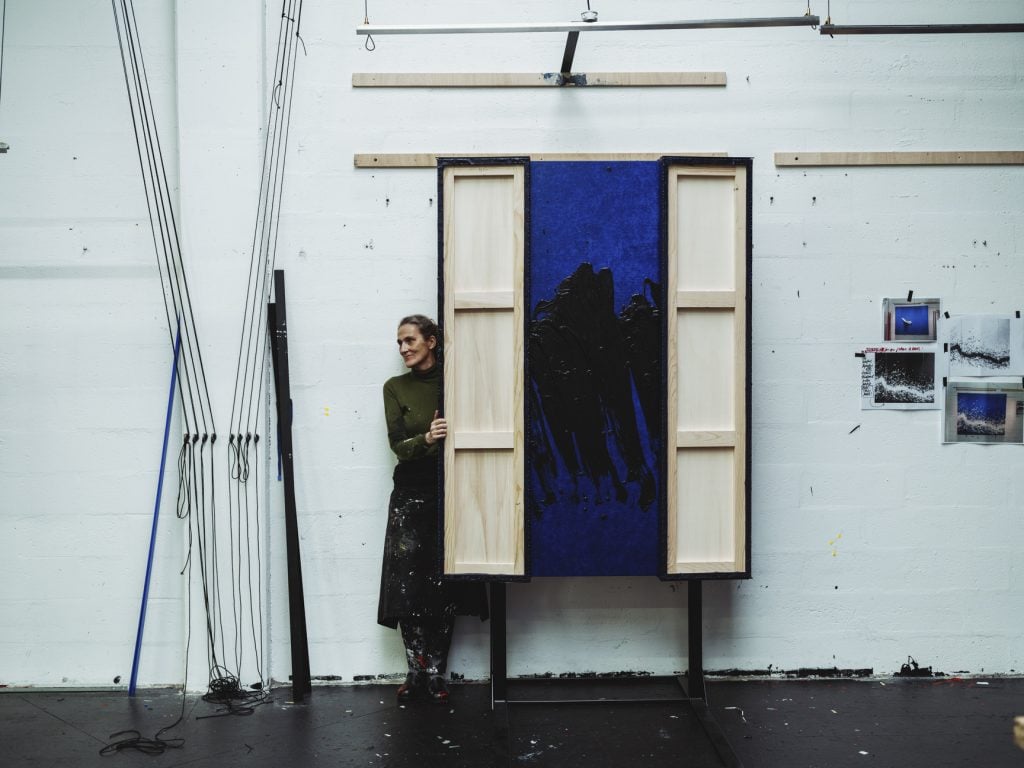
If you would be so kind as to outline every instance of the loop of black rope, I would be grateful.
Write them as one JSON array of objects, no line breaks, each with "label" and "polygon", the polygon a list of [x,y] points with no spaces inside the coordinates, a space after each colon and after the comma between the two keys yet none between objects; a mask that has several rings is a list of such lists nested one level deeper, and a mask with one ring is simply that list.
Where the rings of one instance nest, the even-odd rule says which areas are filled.
[{"label": "loop of black rope", "polygon": [[[163,739],[158,734],[152,738],[143,737],[139,731],[132,729],[110,734],[110,739],[117,739],[100,749],[99,754],[104,756],[130,750],[136,751],[148,755],[159,755],[170,749],[177,749],[183,747],[185,740],[181,738]],[[120,739],[116,737],[125,737]]]}]

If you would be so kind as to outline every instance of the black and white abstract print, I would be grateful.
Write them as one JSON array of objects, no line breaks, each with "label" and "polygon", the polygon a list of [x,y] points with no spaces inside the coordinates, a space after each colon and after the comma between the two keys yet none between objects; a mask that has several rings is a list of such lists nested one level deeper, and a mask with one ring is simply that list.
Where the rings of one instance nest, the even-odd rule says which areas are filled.
[{"label": "black and white abstract print", "polygon": [[908,347],[893,345],[883,347],[869,348],[864,351],[861,374],[861,389],[862,409],[938,409],[942,407],[939,391],[935,351],[919,347]]},{"label": "black and white abstract print", "polygon": [[950,374],[954,376],[997,376],[1011,373],[1011,326],[1009,318],[996,316],[967,316],[954,319],[950,330],[949,341],[949,354]]},{"label": "black and white abstract print", "polygon": [[879,352],[874,355],[874,376],[873,399],[876,404],[887,403],[935,403],[935,354],[930,352]]}]

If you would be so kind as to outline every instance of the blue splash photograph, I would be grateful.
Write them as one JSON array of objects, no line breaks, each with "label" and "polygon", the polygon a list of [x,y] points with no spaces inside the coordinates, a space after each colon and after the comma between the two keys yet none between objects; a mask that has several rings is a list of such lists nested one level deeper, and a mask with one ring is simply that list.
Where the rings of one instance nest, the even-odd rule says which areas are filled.
[{"label": "blue splash photograph", "polygon": [[998,436],[1005,435],[1006,425],[1006,405],[1007,397],[1005,393],[974,392],[957,392],[957,435],[977,435]]},{"label": "blue splash photograph", "polygon": [[929,334],[929,314],[930,310],[927,305],[899,305],[895,307],[894,332],[897,337],[915,336],[925,336]]}]

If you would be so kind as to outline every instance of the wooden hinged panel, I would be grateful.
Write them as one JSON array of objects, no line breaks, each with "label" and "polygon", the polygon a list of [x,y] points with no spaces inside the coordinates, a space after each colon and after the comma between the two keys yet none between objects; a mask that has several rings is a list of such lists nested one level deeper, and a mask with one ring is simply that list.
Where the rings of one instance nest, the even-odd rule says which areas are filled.
[{"label": "wooden hinged panel", "polygon": [[444,413],[450,429],[444,444],[444,574],[507,577],[524,576],[524,356],[523,285],[525,238],[525,165],[488,165],[439,161],[442,190],[441,298],[444,340]]},{"label": "wooden hinged panel", "polygon": [[665,160],[666,319],[667,448],[666,465],[666,576],[670,578],[749,577],[748,415],[749,383],[749,162],[741,159],[716,163],[679,158]]}]

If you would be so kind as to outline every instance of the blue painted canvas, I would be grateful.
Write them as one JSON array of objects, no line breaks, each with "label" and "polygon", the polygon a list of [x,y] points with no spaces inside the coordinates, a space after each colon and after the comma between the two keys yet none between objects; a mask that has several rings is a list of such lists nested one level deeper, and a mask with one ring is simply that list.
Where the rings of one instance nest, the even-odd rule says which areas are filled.
[{"label": "blue painted canvas", "polygon": [[652,575],[658,572],[661,433],[659,425],[663,408],[660,269],[659,262],[659,168],[656,162],[540,162],[531,164],[530,181],[527,359],[527,476],[531,572],[532,576]]}]

